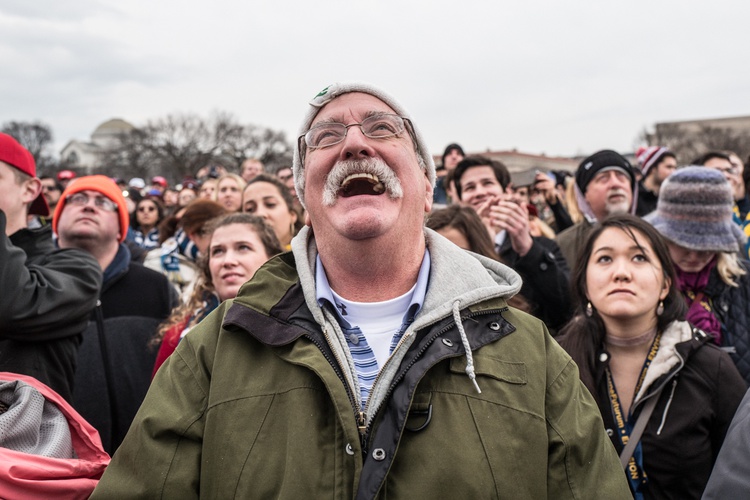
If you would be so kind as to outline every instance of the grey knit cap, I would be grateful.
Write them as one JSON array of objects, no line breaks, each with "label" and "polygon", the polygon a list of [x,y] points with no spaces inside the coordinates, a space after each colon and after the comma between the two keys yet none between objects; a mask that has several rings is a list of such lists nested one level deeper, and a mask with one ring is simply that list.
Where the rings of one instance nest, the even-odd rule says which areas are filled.
[{"label": "grey knit cap", "polygon": [[369,94],[382,101],[394,110],[397,115],[410,120],[416,143],[416,151],[424,162],[428,178],[432,186],[435,187],[436,177],[435,166],[422,135],[406,109],[394,98],[389,94],[373,85],[362,82],[338,82],[330,85],[323,89],[309,102],[310,106],[300,127],[293,154],[293,170],[295,189],[301,204],[305,208],[305,183],[303,167],[300,154],[300,148],[301,138],[309,129],[318,112],[328,103],[334,99],[346,93],[357,92]]},{"label": "grey knit cap", "polygon": [[660,189],[656,210],[643,218],[652,224],[664,237],[682,247],[696,251],[733,252],[741,251],[747,238],[732,218],[734,202],[731,187],[721,172],[707,167],[690,166],[677,170],[665,180]]}]

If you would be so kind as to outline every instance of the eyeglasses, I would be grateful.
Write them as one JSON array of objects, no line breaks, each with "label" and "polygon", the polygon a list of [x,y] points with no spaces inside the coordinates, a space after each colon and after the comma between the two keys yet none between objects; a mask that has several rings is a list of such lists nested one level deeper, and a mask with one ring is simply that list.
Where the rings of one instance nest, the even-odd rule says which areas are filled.
[{"label": "eyeglasses", "polygon": [[55,186],[54,185],[50,186],[46,185],[42,185],[42,190],[45,191],[59,191],[59,189]]},{"label": "eyeglasses", "polygon": [[138,208],[138,212],[153,212],[157,210],[156,207],[150,206],[141,206]]},{"label": "eyeglasses", "polygon": [[[97,196],[93,197],[95,207],[110,212],[114,212],[118,210],[117,204],[108,198],[101,196]],[[66,197],[66,202],[76,206],[87,206],[90,198],[86,193],[79,192]]]},{"label": "eyeglasses", "polygon": [[310,149],[318,149],[332,146],[343,141],[347,134],[350,127],[355,126],[359,126],[363,134],[367,137],[373,139],[383,139],[395,136],[399,134],[405,130],[405,119],[397,115],[384,113],[371,116],[367,118],[360,123],[347,124],[339,123],[323,123],[313,127],[303,135],[306,146]]},{"label": "eyeglasses", "polygon": [[731,166],[733,167],[727,168],[723,168],[713,167],[714,169],[719,171],[726,175],[738,175],[740,170],[738,166],[734,165]]}]

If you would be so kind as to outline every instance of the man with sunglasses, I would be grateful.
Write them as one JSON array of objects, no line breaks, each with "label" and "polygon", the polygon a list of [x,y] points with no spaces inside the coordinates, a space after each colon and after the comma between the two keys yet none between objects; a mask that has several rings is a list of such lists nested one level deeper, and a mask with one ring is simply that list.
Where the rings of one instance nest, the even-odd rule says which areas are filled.
[{"label": "man with sunglasses", "polygon": [[328,86],[311,101],[292,161],[298,197],[307,210],[307,226],[292,241],[292,251],[270,260],[240,291],[236,299],[221,306],[188,333],[156,375],[136,421],[91,498],[200,498],[488,498],[500,496],[519,498],[627,498],[628,488],[591,396],[581,384],[575,366],[550,337],[540,321],[508,307],[506,300],[522,286],[518,274],[494,261],[469,254],[423,226],[432,204],[435,168],[423,137],[397,100],[374,86],[358,82]]},{"label": "man with sunglasses", "polygon": [[51,213],[53,213],[56,206],[61,196],[63,189],[62,185],[52,176],[41,176],[40,179],[42,187],[42,193],[48,204]]},{"label": "man with sunglasses", "polygon": [[32,155],[11,136],[0,133],[0,287],[3,291],[0,300],[0,371],[30,375],[49,386],[67,400],[71,402],[78,348],[91,311],[95,306],[101,284],[101,271],[95,260],[89,255],[78,250],[61,250],[54,247],[50,225],[32,228],[27,223],[30,215],[46,217],[50,212],[42,192],[42,185],[36,175],[36,166]]},{"label": "man with sunglasses", "polygon": [[148,345],[159,323],[165,319],[177,302],[177,294],[164,275],[146,268],[139,263],[132,261],[129,249],[123,242],[128,231],[129,219],[125,200],[121,190],[113,180],[103,175],[79,177],[66,187],[55,211],[52,225],[61,248],[77,248],[86,251],[94,257],[103,271],[103,282],[98,304],[84,333],[79,353],[79,366],[76,374],[73,401],[74,407],[99,431],[105,450],[112,454],[123,438],[148,388],[156,353]]}]

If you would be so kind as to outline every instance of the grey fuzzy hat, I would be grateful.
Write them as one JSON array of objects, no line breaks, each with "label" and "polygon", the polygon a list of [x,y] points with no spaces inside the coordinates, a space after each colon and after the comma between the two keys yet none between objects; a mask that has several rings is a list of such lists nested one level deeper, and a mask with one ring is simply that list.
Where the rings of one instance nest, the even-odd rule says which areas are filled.
[{"label": "grey fuzzy hat", "polygon": [[721,172],[707,167],[690,166],[678,170],[665,180],[660,189],[656,210],[643,218],[652,224],[664,237],[682,247],[696,251],[733,252],[741,251],[747,238],[732,218],[734,202],[731,187]]},{"label": "grey fuzzy hat", "polygon": [[293,154],[293,170],[295,189],[301,204],[305,208],[305,186],[304,171],[300,153],[301,138],[309,129],[318,112],[327,104],[334,99],[346,93],[359,92],[371,95],[379,99],[389,106],[401,117],[409,119],[414,135],[417,154],[421,157],[424,162],[428,179],[434,188],[436,180],[436,169],[423,137],[408,111],[394,98],[384,91],[370,84],[362,82],[338,82],[330,85],[323,89],[309,102],[310,106],[300,127]]}]

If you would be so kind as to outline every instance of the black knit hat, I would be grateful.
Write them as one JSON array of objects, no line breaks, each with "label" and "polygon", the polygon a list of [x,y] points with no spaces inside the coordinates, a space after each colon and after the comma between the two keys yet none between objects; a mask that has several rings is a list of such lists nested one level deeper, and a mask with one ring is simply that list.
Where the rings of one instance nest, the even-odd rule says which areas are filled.
[{"label": "black knit hat", "polygon": [[462,158],[466,156],[461,146],[455,143],[452,143],[447,146],[444,151],[441,161],[441,168],[444,168],[445,160],[446,156],[452,152],[454,150],[456,150],[461,154]]},{"label": "black knit hat", "polygon": [[597,152],[583,160],[576,171],[575,177],[576,183],[582,194],[585,193],[588,185],[597,173],[605,169],[614,169],[621,170],[629,176],[631,187],[635,186],[636,181],[635,172],[628,160],[618,153],[611,150],[603,150]]}]

